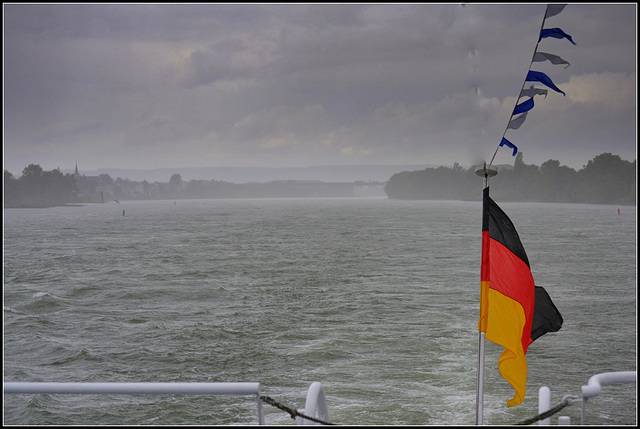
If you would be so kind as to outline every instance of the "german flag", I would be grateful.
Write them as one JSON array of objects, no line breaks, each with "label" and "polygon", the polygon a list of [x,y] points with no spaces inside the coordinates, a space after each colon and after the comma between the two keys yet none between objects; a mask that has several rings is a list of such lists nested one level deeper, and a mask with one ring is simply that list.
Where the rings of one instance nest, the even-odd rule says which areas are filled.
[{"label": "german flag", "polygon": [[484,332],[487,339],[505,348],[499,359],[499,369],[501,374],[516,390],[515,396],[506,404],[510,407],[522,404],[526,391],[527,365],[525,356],[529,345],[536,339],[547,332],[556,332],[561,328],[563,319],[547,293],[542,287],[535,286],[527,256],[518,234],[510,219],[489,196],[489,188],[485,187],[483,194],[482,245],[480,318],[478,324],[479,331]]}]

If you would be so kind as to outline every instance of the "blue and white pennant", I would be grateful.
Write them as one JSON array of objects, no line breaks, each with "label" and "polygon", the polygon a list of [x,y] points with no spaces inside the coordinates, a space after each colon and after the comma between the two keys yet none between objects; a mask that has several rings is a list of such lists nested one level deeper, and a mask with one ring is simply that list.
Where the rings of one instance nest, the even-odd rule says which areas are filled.
[{"label": "blue and white pennant", "polygon": [[[546,74],[538,71],[531,70],[531,66],[536,62],[548,61],[555,65],[561,65],[566,64],[566,68],[571,64],[557,55],[537,51],[539,43],[545,38],[549,37],[559,39],[565,38],[575,45],[571,36],[559,28],[544,28],[544,24],[547,19],[560,13],[567,4],[551,4],[547,6],[538,41],[536,45],[530,66],[517,101],[499,145],[494,154],[489,165],[491,165],[499,148],[505,146],[513,150],[512,156],[517,155],[518,149],[515,145],[505,138],[506,132],[509,129],[517,130],[524,122],[528,113],[534,106],[534,96],[541,95],[547,96],[548,90],[543,88],[537,88],[532,85],[530,88],[524,88],[526,82],[537,82],[561,94],[566,95],[562,90],[560,90]],[[530,97],[523,102],[518,104],[519,100],[523,97]]]}]

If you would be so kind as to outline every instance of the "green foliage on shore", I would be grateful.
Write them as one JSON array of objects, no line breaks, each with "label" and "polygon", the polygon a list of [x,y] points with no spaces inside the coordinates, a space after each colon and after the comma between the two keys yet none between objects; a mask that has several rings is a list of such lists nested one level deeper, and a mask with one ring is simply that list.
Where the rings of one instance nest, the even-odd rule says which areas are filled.
[{"label": "green foliage on shore", "polygon": [[72,204],[101,203],[112,201],[137,200],[241,198],[312,198],[355,197],[354,185],[358,183],[330,183],[315,181],[296,181],[288,180],[265,183],[251,183],[241,184],[212,180],[198,180],[184,181],[179,173],[173,174],[167,182],[157,182],[151,183],[145,180],[138,182],[120,178],[112,179],[107,173],[96,176],[87,176],[76,174],[63,174],[57,169],[47,173],[38,165],[31,164],[24,169],[21,177],[15,178],[11,172],[4,171],[4,208],[17,208],[48,207]]},{"label": "green foliage on shore", "polygon": [[73,202],[78,190],[76,183],[72,175],[61,173],[59,169],[55,169],[51,171],[44,171],[39,165],[31,164],[24,169],[21,176],[18,180],[9,172],[5,169],[3,180],[3,195],[4,207],[44,207],[60,205]]},{"label": "green foliage on shore", "polygon": [[[59,206],[69,204],[96,203],[118,200],[179,199],[188,198],[258,198],[355,197],[353,184],[297,181],[283,181],[241,184],[210,180],[183,181],[179,174],[173,174],[168,182],[136,182],[121,178],[113,179],[107,174],[89,176],[61,173],[59,169],[46,172],[38,165],[31,164],[24,169],[21,177],[15,178],[12,173],[4,170],[3,191],[4,208]],[[499,174],[490,181],[492,197],[500,201],[556,202],[636,205],[637,161],[630,162],[610,153],[598,155],[579,171],[560,165],[560,161],[550,160],[539,166],[524,164],[522,153],[518,153],[513,167],[499,167]],[[419,200],[423,199],[480,200],[482,181],[475,173],[475,167],[466,170],[456,163],[452,168],[440,167],[394,174],[385,185],[384,191],[390,199]]]},{"label": "green foliage on shore", "polygon": [[[617,155],[606,153],[597,156],[579,171],[562,165],[556,160],[548,160],[540,166],[524,164],[522,153],[518,153],[513,168],[499,168],[499,174],[490,180],[492,198],[502,201],[555,202],[635,205],[637,176],[636,169],[636,161],[631,162],[623,160]],[[385,192],[390,199],[420,200],[427,199],[480,200],[482,181],[475,173],[475,167],[465,170],[456,163],[453,168],[441,167],[394,174],[385,185]]]}]

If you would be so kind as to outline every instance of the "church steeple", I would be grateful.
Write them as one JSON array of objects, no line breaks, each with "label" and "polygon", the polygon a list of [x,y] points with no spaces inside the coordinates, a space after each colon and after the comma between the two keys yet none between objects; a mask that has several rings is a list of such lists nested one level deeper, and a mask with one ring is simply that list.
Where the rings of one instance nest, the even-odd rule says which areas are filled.
[{"label": "church steeple", "polygon": [[76,162],[74,176],[77,176],[75,177],[79,176],[78,167],[77,168],[77,164]]}]

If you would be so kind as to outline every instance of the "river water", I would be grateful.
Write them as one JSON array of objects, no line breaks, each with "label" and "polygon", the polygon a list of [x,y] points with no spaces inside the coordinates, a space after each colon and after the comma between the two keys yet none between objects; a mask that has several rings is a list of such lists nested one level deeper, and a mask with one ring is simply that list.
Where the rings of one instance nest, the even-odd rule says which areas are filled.
[{"label": "river water", "polygon": [[[348,199],[291,199],[136,201],[40,209],[8,209],[4,211],[3,341],[5,381],[121,382],[261,382],[261,392],[290,407],[303,409],[308,387],[315,381],[322,382],[333,423],[364,425],[474,425],[478,342],[477,325],[480,275],[481,203],[452,201],[396,201],[383,198]],[[484,424],[514,424],[537,414],[538,388],[550,386],[554,406],[567,394],[577,395],[593,373],[637,370],[637,227],[635,207],[568,204],[499,203],[519,230],[537,285],[545,287],[565,319],[563,329],[537,339],[528,350],[528,393],[522,406],[505,407],[514,392],[496,369],[501,348],[487,341],[485,356]],[[257,423],[255,400],[244,397],[89,395],[4,395],[4,423],[39,425],[204,425]],[[587,424],[637,424],[636,385],[606,386],[601,396],[588,401]],[[265,404],[266,424],[295,424],[287,413]],[[571,405],[560,412],[580,424],[580,405]]]}]

